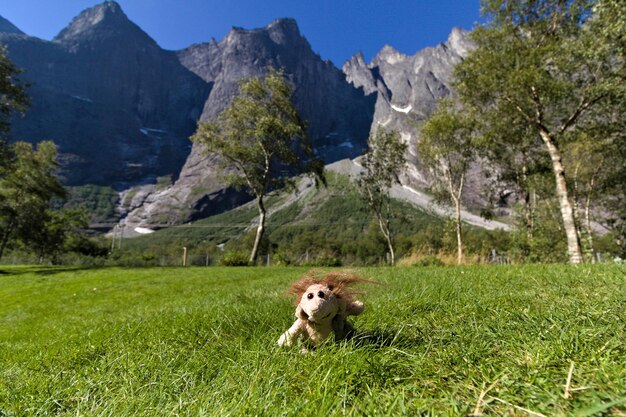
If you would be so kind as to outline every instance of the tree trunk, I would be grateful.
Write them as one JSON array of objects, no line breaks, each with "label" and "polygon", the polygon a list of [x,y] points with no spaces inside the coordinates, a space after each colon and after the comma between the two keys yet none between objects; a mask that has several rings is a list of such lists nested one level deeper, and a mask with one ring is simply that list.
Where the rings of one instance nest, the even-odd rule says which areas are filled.
[{"label": "tree trunk", "polygon": [[522,187],[524,198],[523,197],[524,205],[524,219],[526,234],[528,241],[532,241],[534,232],[533,228],[534,224],[534,211],[531,191],[528,183],[528,179],[527,166],[525,162],[522,167]]},{"label": "tree trunk", "polygon": [[457,265],[461,265],[463,261],[463,253],[462,236],[461,213],[461,205],[460,198],[454,198],[455,208],[456,238],[457,236]]},{"label": "tree trunk", "polygon": [[0,245],[0,260],[3,256],[3,254],[6,247],[8,243],[8,239],[9,235],[10,234],[8,230],[6,230],[3,235],[2,241]]},{"label": "tree trunk", "polygon": [[574,212],[572,205],[569,198],[565,173],[560,152],[549,133],[544,130],[540,130],[540,135],[549,153],[552,163],[553,172],[555,176],[556,188],[556,193],[559,203],[563,224],[567,239],[569,262],[573,264],[577,264],[582,263],[582,254]]},{"label": "tree trunk", "polygon": [[[592,264],[596,262],[594,246],[592,231],[591,222],[590,208],[591,192],[589,192],[586,197],[584,210],[585,224],[585,229],[587,241]],[[593,180],[590,186],[593,187]]]},{"label": "tree trunk", "polygon": [[263,201],[263,196],[257,198],[257,202],[259,213],[259,223],[254,244],[249,260],[250,264],[255,264],[257,259],[261,240],[264,233],[265,225],[266,210]]},{"label": "tree trunk", "polygon": [[380,216],[378,219],[380,229],[382,234],[386,240],[388,247],[390,255],[390,265],[393,266],[395,265],[395,253],[393,245],[391,238],[391,233],[389,229],[389,225],[384,223],[386,222]]},{"label": "tree trunk", "polygon": [[3,235],[2,241],[0,244],[0,259],[2,258],[7,245],[9,240],[9,238],[13,230],[14,221],[15,217],[16,216],[12,215],[9,220]]}]

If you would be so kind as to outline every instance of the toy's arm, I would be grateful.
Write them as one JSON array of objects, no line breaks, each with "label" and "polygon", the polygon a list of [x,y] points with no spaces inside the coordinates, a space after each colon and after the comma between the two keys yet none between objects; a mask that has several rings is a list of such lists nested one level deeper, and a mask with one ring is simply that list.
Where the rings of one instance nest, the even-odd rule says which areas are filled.
[{"label": "toy's arm", "polygon": [[345,310],[340,314],[335,317],[332,322],[332,328],[335,334],[335,340],[339,341],[344,339],[348,337],[354,330],[351,324],[348,322],[347,317],[351,315],[357,315],[361,314],[364,310],[364,304],[360,301],[353,301],[345,306]]},{"label": "toy's arm", "polygon": [[360,301],[354,301],[347,305],[346,310],[346,316],[351,315],[359,315],[363,312],[365,308],[364,304]]},{"label": "toy's arm", "polygon": [[280,337],[277,342],[278,345],[283,346],[292,346],[297,340],[300,335],[304,332],[304,328],[302,320],[297,319],[293,325],[284,333]]},{"label": "toy's arm", "polygon": [[333,331],[335,335],[335,340],[337,341],[345,339],[346,335],[346,326],[350,324],[348,324],[344,315],[338,315],[333,318],[331,323]]}]

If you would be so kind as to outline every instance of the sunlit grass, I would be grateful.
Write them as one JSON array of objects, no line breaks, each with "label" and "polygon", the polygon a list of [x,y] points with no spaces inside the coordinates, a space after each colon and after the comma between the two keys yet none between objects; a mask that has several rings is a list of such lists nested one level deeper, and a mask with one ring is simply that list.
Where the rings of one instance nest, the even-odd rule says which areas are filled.
[{"label": "sunlit grass", "polygon": [[[529,415],[525,410],[544,415],[603,415],[626,413],[626,269],[622,266],[546,266],[500,267],[361,269],[357,273],[385,284],[365,286],[366,312],[354,320],[359,336],[349,342],[327,344],[304,356],[296,349],[279,348],[274,342],[293,321],[293,306],[281,292],[306,269],[286,268],[53,269],[29,267],[4,268],[0,274],[0,415],[221,415],[523,415]],[[573,369],[569,386],[565,386],[569,370]]]}]

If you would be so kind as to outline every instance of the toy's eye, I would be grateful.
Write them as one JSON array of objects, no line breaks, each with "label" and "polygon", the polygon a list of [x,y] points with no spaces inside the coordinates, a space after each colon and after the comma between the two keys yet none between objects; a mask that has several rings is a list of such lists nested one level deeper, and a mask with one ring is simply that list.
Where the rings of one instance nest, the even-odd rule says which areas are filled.
[{"label": "toy's eye", "polygon": [[323,291],[319,291],[318,293],[318,297],[323,299],[325,296],[324,292]]},{"label": "toy's eye", "polygon": [[314,297],[313,293],[308,293],[307,296],[308,299],[312,299]]}]

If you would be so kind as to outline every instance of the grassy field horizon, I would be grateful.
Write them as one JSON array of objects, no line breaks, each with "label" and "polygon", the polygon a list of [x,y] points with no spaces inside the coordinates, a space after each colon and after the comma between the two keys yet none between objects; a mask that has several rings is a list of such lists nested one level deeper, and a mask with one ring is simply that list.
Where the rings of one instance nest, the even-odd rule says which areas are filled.
[{"label": "grassy field horizon", "polygon": [[366,312],[353,320],[358,336],[350,341],[326,343],[310,354],[301,354],[298,348],[279,348],[275,341],[293,322],[293,303],[283,294],[288,285],[310,269],[301,267],[235,268],[110,268],[0,267],[0,416],[240,415],[514,415],[579,416],[626,415],[626,265],[554,265],[440,267],[356,268],[352,271],[384,285],[363,285]]}]

